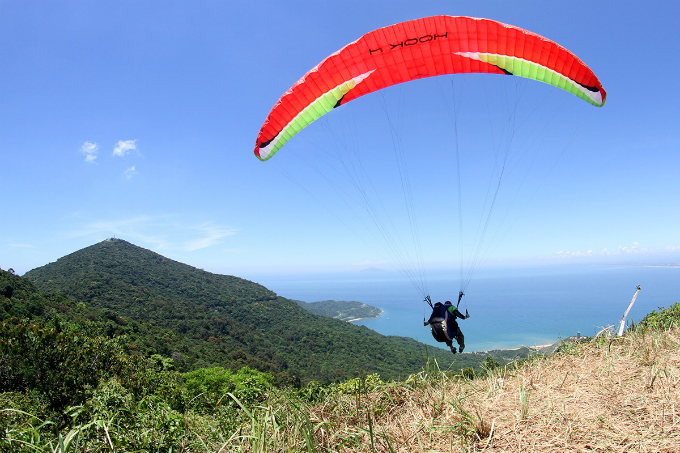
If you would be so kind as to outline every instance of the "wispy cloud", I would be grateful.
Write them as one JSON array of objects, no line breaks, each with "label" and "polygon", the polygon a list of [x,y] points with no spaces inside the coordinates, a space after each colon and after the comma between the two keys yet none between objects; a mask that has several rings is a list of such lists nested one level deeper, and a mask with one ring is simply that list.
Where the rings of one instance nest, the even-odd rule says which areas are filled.
[{"label": "wispy cloud", "polygon": [[643,255],[662,254],[665,252],[676,252],[680,251],[680,246],[668,246],[664,248],[655,248],[639,247],[639,242],[635,242],[630,246],[619,245],[618,247],[610,249],[609,248],[605,248],[598,252],[594,252],[593,250],[588,250],[587,252],[577,251],[559,251],[554,255],[559,258],[578,257],[609,257],[622,256]]},{"label": "wispy cloud", "polygon": [[211,225],[206,225],[195,228],[202,237],[190,240],[185,243],[184,249],[188,251],[192,251],[212,246],[218,244],[222,238],[236,234],[236,229],[230,229],[219,226]]},{"label": "wispy cloud", "polygon": [[71,237],[92,237],[101,239],[113,236],[140,244],[146,245],[156,250],[179,251],[186,251],[190,252],[218,245],[226,237],[236,234],[237,230],[208,222],[199,224],[188,224],[174,220],[173,216],[139,216],[123,219],[103,220],[86,224],[82,227],[69,233]]},{"label": "wispy cloud", "polygon": [[136,170],[136,166],[132,166],[127,169],[123,172],[125,178],[129,179],[138,174],[138,173]]},{"label": "wispy cloud", "polygon": [[92,143],[87,141],[81,146],[80,150],[85,156],[85,162],[94,163],[98,153],[99,147],[97,143]]},{"label": "wispy cloud", "polygon": [[113,152],[113,156],[123,157],[132,150],[136,150],[136,139],[134,140],[119,141],[114,148]]},{"label": "wispy cloud", "polygon": [[[158,247],[162,248],[165,243],[164,237],[156,232],[160,230],[159,220],[149,216],[139,216],[125,219],[105,220],[87,223],[77,230],[70,231],[67,236],[74,237],[78,237],[95,236],[101,238],[114,236],[142,242],[149,244],[154,244]],[[154,233],[147,233],[152,230]]]}]

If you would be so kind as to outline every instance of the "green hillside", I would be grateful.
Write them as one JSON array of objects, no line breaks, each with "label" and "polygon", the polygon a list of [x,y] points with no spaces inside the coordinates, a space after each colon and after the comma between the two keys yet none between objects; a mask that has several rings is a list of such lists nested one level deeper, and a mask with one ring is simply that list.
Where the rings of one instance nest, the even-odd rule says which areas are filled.
[{"label": "green hillside", "polygon": [[[47,326],[83,335],[89,338],[103,337],[115,338],[124,344],[127,352],[137,355],[159,358],[165,356],[177,371],[185,371],[204,366],[224,358],[221,354],[215,352],[215,345],[202,339],[183,334],[154,323],[122,316],[110,309],[98,308],[62,294],[42,293],[28,279],[0,270],[0,320],[9,323],[0,328],[0,336],[11,334],[1,329],[10,329],[9,325],[28,325],[40,328]],[[239,352],[237,357],[229,361],[230,367],[235,369],[244,366],[267,370],[272,369],[267,362]],[[283,384],[298,376],[285,373],[280,373],[275,375]]]},{"label": "green hillside", "polygon": [[[379,373],[383,378],[396,379],[420,370],[427,354],[435,357],[444,368],[450,366],[455,359],[449,352],[438,348],[428,348],[412,339],[383,336],[365,327],[315,315],[299,307],[296,302],[280,297],[265,287],[237,277],[214,274],[177,262],[122,240],[110,239],[81,250],[24,274],[43,293],[59,293],[97,311],[88,315],[106,331],[97,333],[127,335],[130,348],[146,355],[157,354],[173,359],[178,368],[186,370],[215,365],[237,369],[245,365],[273,374],[281,381],[313,380],[328,381],[350,377],[359,369],[369,373]],[[477,364],[478,358],[461,356],[453,367],[458,368]]]}]

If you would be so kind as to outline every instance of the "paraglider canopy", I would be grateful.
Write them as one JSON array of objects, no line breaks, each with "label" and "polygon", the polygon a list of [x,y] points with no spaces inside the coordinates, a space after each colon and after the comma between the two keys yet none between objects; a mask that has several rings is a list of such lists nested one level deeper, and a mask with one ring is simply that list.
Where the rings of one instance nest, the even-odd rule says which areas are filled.
[{"label": "paraglider canopy", "polygon": [[596,106],[604,106],[606,99],[606,93],[597,77],[578,57],[557,43],[524,29],[487,19],[446,16],[434,16],[404,22],[372,31],[334,53],[310,70],[279,99],[268,115],[258,134],[254,153],[261,160],[268,160],[291,138],[309,124],[335,108],[361,96],[393,85],[421,78],[458,73],[487,73],[519,76],[547,83],[567,91]]}]

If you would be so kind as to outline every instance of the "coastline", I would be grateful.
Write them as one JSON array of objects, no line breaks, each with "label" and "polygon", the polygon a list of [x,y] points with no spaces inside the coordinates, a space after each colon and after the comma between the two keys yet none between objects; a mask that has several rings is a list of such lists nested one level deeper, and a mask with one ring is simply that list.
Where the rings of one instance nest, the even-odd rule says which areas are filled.
[{"label": "coastline", "polygon": [[345,321],[348,322],[354,322],[372,319],[376,319],[382,316],[384,312],[384,310],[380,310],[380,312],[378,315],[370,317],[365,317],[352,319]]},{"label": "coastline", "polygon": [[519,351],[526,348],[538,353],[545,353],[549,354],[553,352],[560,342],[554,342],[556,343],[530,346],[522,345],[517,347],[511,348],[492,349],[486,350],[466,352],[462,354],[476,354],[480,355],[503,352],[515,351]]},{"label": "coastline", "polygon": [[551,344],[538,345],[530,346],[522,345],[518,347],[514,348],[502,349],[505,350],[518,350],[523,348],[536,349],[540,349],[553,346],[557,343],[553,343]]}]

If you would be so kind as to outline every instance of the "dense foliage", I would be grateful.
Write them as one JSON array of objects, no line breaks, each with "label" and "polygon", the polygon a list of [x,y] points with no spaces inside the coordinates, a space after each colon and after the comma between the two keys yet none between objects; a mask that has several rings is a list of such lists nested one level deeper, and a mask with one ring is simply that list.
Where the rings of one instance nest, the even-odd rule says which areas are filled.
[{"label": "dense foliage", "polygon": [[[109,309],[97,308],[64,295],[40,293],[29,280],[0,270],[0,320],[7,320],[13,317],[28,319],[35,323],[48,323],[56,327],[62,326],[66,329],[93,337],[117,338],[126,351],[148,357],[160,357],[180,371],[184,371],[220,360],[222,356],[215,353],[213,343],[186,335],[148,321],[131,319],[121,316]],[[235,359],[227,360],[229,366],[235,369],[246,366],[267,370],[269,364],[257,358],[237,351]],[[291,378],[289,374],[276,374],[279,382],[288,382]],[[180,345],[187,356],[180,352],[170,352],[170,345]]]},{"label": "dense foliage", "polygon": [[296,301],[300,306],[306,310],[312,313],[345,321],[367,318],[373,318],[378,316],[383,312],[379,308],[356,301],[343,301],[328,300],[309,303],[301,301]]},{"label": "dense foliage", "polygon": [[76,333],[13,318],[0,324],[0,452],[44,451],[99,451],[103,449],[117,451],[193,451],[206,445],[221,442],[242,425],[249,410],[261,403],[274,391],[272,375],[245,367],[236,372],[220,368],[201,369],[184,374],[166,368],[164,361],[125,353],[116,340],[89,337]]},{"label": "dense foliage", "polygon": [[647,330],[667,330],[676,327],[680,327],[680,303],[676,302],[668,308],[659,307],[659,313],[655,310],[645,316],[639,324],[633,327],[634,329]]},{"label": "dense foliage", "polygon": [[[247,366],[274,375],[278,382],[298,383],[313,380],[326,382],[349,377],[360,367],[385,379],[397,379],[419,370],[428,355],[436,358],[444,368],[455,362],[449,351],[437,348],[425,349],[425,345],[406,338],[385,337],[367,328],[309,313],[293,301],[278,296],[261,285],[237,277],[214,274],[177,262],[122,240],[111,239],[83,249],[25,274],[41,291],[60,294],[95,310],[90,316],[97,329],[105,325],[106,331],[98,330],[89,333],[100,335],[126,335],[128,347],[147,356],[157,354],[172,359],[178,369],[187,371],[210,366],[221,366],[234,370]],[[455,363],[455,367],[469,366]]]},{"label": "dense foliage", "polygon": [[176,403],[179,395],[177,374],[166,371],[152,360],[145,359],[140,356],[126,354],[117,340],[100,337],[93,337],[40,324],[34,324],[14,318],[0,323],[0,392],[15,392],[38,395],[44,406],[42,415],[51,417],[61,426],[68,425],[70,418],[66,410],[70,407],[84,404],[102,382],[115,377],[127,391],[136,396],[156,394]]}]

